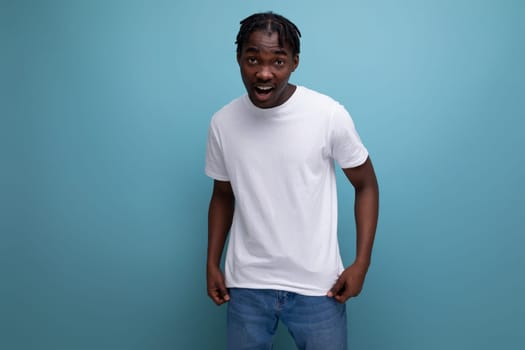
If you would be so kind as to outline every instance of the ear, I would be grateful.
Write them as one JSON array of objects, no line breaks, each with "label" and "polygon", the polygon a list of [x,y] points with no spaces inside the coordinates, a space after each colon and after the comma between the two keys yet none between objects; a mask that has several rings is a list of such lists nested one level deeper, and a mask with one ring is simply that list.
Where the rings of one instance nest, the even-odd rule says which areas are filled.
[{"label": "ear", "polygon": [[241,55],[240,51],[239,53],[238,51],[236,55],[237,62],[240,66]]},{"label": "ear", "polygon": [[294,55],[293,60],[293,65],[292,72],[298,67],[299,63],[299,54],[295,54],[297,55]]}]

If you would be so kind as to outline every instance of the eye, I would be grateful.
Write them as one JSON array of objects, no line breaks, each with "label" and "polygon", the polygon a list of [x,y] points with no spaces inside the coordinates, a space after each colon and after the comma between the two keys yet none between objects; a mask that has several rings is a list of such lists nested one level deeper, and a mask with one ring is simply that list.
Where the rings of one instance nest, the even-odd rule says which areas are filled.
[{"label": "eye", "polygon": [[248,63],[251,64],[257,64],[258,60],[257,62],[257,58],[253,57],[248,57],[247,60]]},{"label": "eye", "polygon": [[281,66],[285,64],[285,61],[281,59],[277,59],[275,62],[275,63],[277,66]]}]

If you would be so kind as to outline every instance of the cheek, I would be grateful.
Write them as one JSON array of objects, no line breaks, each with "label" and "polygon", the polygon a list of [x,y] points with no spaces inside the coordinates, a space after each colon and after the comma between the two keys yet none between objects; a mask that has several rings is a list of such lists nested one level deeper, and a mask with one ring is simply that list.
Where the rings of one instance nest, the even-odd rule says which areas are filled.
[{"label": "cheek", "polygon": [[248,77],[252,75],[253,73],[253,69],[249,69],[251,68],[245,66],[241,66],[240,69],[241,73],[243,76],[244,77]]},{"label": "cheek", "polygon": [[282,82],[280,83],[286,83],[290,77],[291,73],[292,72],[287,71],[286,72],[282,72],[278,74],[278,80]]}]

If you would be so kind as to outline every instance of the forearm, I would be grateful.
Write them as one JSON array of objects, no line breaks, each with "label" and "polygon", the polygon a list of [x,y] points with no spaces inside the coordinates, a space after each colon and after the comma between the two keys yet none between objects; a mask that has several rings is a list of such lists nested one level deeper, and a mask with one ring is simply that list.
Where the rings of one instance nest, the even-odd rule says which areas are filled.
[{"label": "forearm", "polygon": [[343,303],[347,301],[350,297],[355,297],[361,292],[364,282],[371,260],[372,250],[378,218],[379,196],[378,185],[372,165],[369,158],[363,165],[357,168],[342,169],[354,186],[355,190],[355,207],[354,207],[356,226],[356,257],[354,263],[347,267],[342,273],[327,295],[335,298],[338,302]]},{"label": "forearm", "polygon": [[208,241],[207,262],[208,266],[218,267],[220,263],[221,257],[223,252],[226,239],[232,223],[234,208],[234,200],[233,196],[224,195],[214,193],[210,202],[208,217]]},{"label": "forearm", "polygon": [[378,220],[379,198],[379,192],[377,183],[374,177],[373,181],[370,181],[366,186],[356,189],[355,196],[355,207],[354,207],[356,226],[356,263],[368,267],[371,261],[372,249]]}]

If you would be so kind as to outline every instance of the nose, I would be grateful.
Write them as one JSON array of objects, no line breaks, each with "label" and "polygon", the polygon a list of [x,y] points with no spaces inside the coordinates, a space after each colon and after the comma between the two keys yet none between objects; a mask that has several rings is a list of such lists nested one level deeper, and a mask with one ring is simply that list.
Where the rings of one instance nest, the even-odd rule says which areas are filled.
[{"label": "nose", "polygon": [[273,73],[271,70],[271,68],[265,65],[262,65],[258,71],[256,72],[256,76],[258,79],[266,81],[271,79],[273,75]]}]

